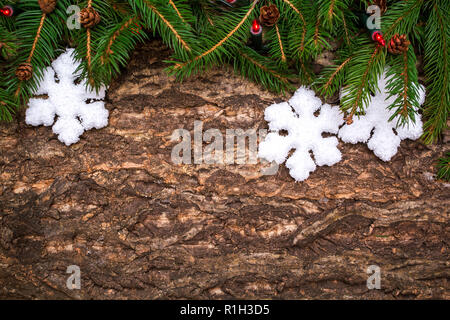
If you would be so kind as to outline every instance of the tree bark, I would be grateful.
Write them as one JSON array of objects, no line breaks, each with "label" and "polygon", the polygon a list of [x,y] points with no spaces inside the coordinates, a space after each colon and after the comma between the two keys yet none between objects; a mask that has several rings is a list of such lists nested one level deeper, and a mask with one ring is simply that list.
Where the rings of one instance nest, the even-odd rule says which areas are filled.
[{"label": "tree bark", "polygon": [[[389,162],[380,161],[365,145],[339,144],[344,160],[331,167],[320,167],[304,182],[296,183],[283,165],[275,175],[262,175],[265,164],[174,164],[171,159],[172,148],[179,142],[170,140],[173,130],[184,128],[192,132],[195,121],[203,121],[203,130],[217,128],[225,135],[227,129],[267,129],[263,110],[272,103],[288,99],[270,93],[232,74],[230,70],[213,70],[180,83],[165,73],[163,60],[170,54],[158,41],[152,41],[136,51],[129,66],[109,89],[107,101],[111,121],[106,129],[87,131],[79,143],[68,147],[58,141],[50,128],[26,126],[23,110],[15,123],[0,123],[0,299],[150,299],[163,298],[222,299],[226,298],[353,299],[450,298],[449,289],[449,184],[435,179],[435,163],[449,145],[442,143],[426,146],[416,141],[403,141],[396,156]],[[81,269],[81,290],[68,290],[66,268],[75,264]],[[369,290],[366,284],[369,265],[378,265],[381,271],[381,289]]]}]

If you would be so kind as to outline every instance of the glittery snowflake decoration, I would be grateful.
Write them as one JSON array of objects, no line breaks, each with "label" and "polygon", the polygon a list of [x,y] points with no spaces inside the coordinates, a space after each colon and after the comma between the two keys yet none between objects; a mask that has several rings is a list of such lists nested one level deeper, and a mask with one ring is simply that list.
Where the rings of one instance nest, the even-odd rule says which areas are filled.
[{"label": "glittery snowflake decoration", "polygon": [[[321,133],[326,132],[336,134],[343,121],[343,116],[338,107],[332,107],[327,104],[322,105],[321,100],[315,96],[314,92],[304,87],[300,87],[289,101],[272,105],[265,110],[265,120],[269,122],[269,133],[266,138],[259,146],[259,156],[269,161],[274,161],[279,164],[286,162],[286,167],[290,169],[290,174],[295,180],[300,181],[307,179],[310,173],[315,170],[316,166],[333,165],[341,160],[341,154],[337,147],[338,141],[336,137],[323,137]],[[291,149],[295,149],[292,155],[288,158]],[[315,112],[320,109],[320,114],[316,116]],[[311,157],[310,151],[314,154],[314,161]]]},{"label": "glittery snowflake decoration", "polygon": [[[72,57],[74,49],[68,49],[45,70],[43,79],[35,93],[37,95],[47,95],[48,99],[40,98],[32,98],[29,102],[29,107],[26,112],[26,123],[30,125],[37,126],[41,125],[48,126],[53,125],[53,132],[58,135],[59,140],[67,145],[70,145],[79,141],[79,137],[86,131],[94,128],[99,129],[108,125],[108,118],[109,114],[104,105],[105,92],[106,88],[102,88],[99,93],[88,91],[86,89],[86,83],[82,81],[78,83],[76,81],[78,77],[75,73],[79,65]],[[55,123],[55,116],[58,117]]]},{"label": "glittery snowflake decoration", "polygon": [[[339,131],[339,137],[342,141],[355,144],[359,142],[367,143],[369,149],[373,151],[375,155],[384,161],[389,161],[397,152],[401,140],[406,139],[416,140],[421,136],[423,132],[420,114],[416,114],[415,119],[415,123],[411,121],[403,126],[397,126],[397,117],[390,121],[389,120],[395,111],[388,108],[395,100],[395,96],[388,98],[389,94],[386,89],[387,83],[386,73],[378,81],[379,90],[365,109],[365,114],[358,117],[354,115],[352,124],[344,125]],[[419,105],[423,104],[425,100],[425,88],[420,84],[418,89],[419,97]],[[345,90],[341,95],[345,95]]]}]

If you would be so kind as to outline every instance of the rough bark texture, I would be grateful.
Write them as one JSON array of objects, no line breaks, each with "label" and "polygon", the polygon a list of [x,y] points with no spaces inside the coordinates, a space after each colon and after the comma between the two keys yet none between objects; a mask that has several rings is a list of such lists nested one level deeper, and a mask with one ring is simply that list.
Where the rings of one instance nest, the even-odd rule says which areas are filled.
[{"label": "rough bark texture", "polygon": [[[226,71],[212,71],[180,84],[165,74],[163,61],[169,54],[156,40],[136,51],[129,67],[109,90],[107,107],[110,111],[110,125],[104,129],[85,133],[80,143],[67,147],[58,141],[50,128],[26,126],[22,114],[15,123],[0,124],[0,298],[92,298],[107,299],[146,298],[279,298],[288,299],[311,298],[375,299],[384,298],[449,298],[449,184],[434,179],[435,162],[449,144],[425,146],[419,142],[403,141],[397,155],[388,164],[379,160],[363,145],[339,144],[344,160],[333,167],[320,167],[305,182],[295,183],[283,165],[275,176],[262,176],[261,165],[176,165],[171,162],[172,132],[179,128],[193,129],[194,120],[203,120],[205,129],[267,128],[263,115],[265,107],[281,99]],[[66,287],[66,267],[77,264],[81,269],[82,289],[70,291]],[[367,290],[367,267],[373,264],[381,267],[381,290]]]}]

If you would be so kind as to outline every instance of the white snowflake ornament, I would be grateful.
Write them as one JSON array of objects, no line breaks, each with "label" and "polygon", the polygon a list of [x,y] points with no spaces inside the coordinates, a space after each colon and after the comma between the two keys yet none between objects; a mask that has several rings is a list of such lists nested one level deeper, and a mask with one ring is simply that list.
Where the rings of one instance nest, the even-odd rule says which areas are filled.
[{"label": "white snowflake ornament", "polygon": [[[395,100],[395,96],[388,98],[389,94],[386,88],[388,80],[385,73],[380,78],[378,82],[379,90],[365,109],[365,114],[358,117],[353,117],[353,123],[349,125],[344,125],[339,131],[339,137],[343,142],[355,144],[359,142],[367,143],[369,149],[373,151],[375,155],[384,161],[389,161],[397,152],[401,140],[406,139],[416,140],[423,134],[421,117],[418,113],[415,117],[415,124],[411,121],[403,126],[396,127],[397,123],[397,117],[390,121],[389,120],[395,111],[388,108]],[[425,88],[420,84],[418,89],[419,95],[419,104],[422,105],[425,100]],[[345,91],[342,91],[341,98],[345,95]]]},{"label": "white snowflake ornament", "polygon": [[[327,104],[323,105],[320,99],[316,97],[314,92],[304,87],[300,87],[289,101],[269,106],[265,111],[265,120],[269,122],[269,133],[266,138],[259,146],[259,156],[269,161],[274,161],[279,164],[283,163],[288,156],[291,149],[296,149],[286,162],[286,167],[290,169],[290,175],[297,181],[302,181],[308,178],[309,174],[316,169],[316,166],[333,165],[341,160],[341,154],[337,147],[338,141],[336,137],[322,137],[322,132],[337,133],[340,125],[344,122],[342,114],[338,107],[333,108]],[[320,113],[317,117],[313,114],[320,109]],[[314,155],[314,162],[310,155],[310,150]],[[287,136],[281,134],[283,130],[287,132]]]},{"label": "white snowflake ornament", "polygon": [[[48,126],[53,125],[53,132],[58,135],[59,140],[68,146],[79,141],[79,137],[86,131],[94,128],[99,129],[108,125],[108,119],[109,113],[104,106],[104,100],[106,88],[102,88],[98,94],[94,91],[86,91],[86,82],[75,83],[78,76],[75,72],[79,65],[72,57],[75,49],[69,49],[62,54],[45,70],[43,78],[35,94],[38,95],[48,95],[48,99],[34,98],[30,99],[29,103],[29,107],[26,112],[26,123],[30,125],[37,126],[41,125]],[[55,123],[55,116],[59,116]]]}]

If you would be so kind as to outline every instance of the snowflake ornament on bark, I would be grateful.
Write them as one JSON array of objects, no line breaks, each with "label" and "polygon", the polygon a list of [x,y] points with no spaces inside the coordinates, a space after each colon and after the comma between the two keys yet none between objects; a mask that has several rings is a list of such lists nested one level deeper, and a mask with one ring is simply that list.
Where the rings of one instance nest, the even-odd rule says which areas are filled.
[{"label": "snowflake ornament on bark", "polygon": [[[320,99],[316,97],[314,92],[304,87],[300,87],[289,101],[272,105],[265,110],[265,120],[269,122],[269,133],[266,138],[259,146],[259,156],[269,161],[274,161],[279,164],[283,163],[288,156],[291,149],[295,149],[294,153],[286,160],[286,167],[290,169],[290,174],[295,180],[300,181],[307,179],[310,173],[315,170],[316,166],[333,165],[341,160],[341,153],[337,147],[338,141],[336,137],[322,137],[322,132],[337,133],[340,125],[344,122],[342,114],[338,107],[333,108],[327,104],[323,105]],[[320,113],[317,117],[314,113],[320,109]],[[310,150],[314,155],[314,162],[310,155]],[[283,131],[287,131],[287,135],[282,135]]]},{"label": "snowflake ornament on bark", "polygon": [[[395,155],[402,139],[407,139],[416,140],[421,136],[423,132],[420,114],[416,114],[415,119],[415,123],[411,121],[403,126],[397,126],[397,117],[390,121],[389,120],[395,111],[388,108],[394,101],[398,97],[394,96],[390,97],[386,88],[388,80],[385,73],[380,78],[378,82],[379,89],[368,105],[365,109],[365,114],[353,117],[353,123],[344,125],[339,131],[339,137],[343,142],[355,144],[359,142],[367,143],[369,149],[373,151],[375,155],[384,161],[388,161]],[[419,105],[423,104],[425,100],[425,88],[420,84],[418,88],[419,101]],[[345,90],[341,93],[341,97],[346,94]]]},{"label": "snowflake ornament on bark", "polygon": [[[94,128],[99,129],[108,125],[108,119],[109,113],[104,107],[105,88],[101,89],[98,94],[94,91],[87,91],[85,82],[76,83],[78,76],[75,72],[79,65],[72,57],[74,50],[69,48],[65,53],[61,54],[44,73],[43,79],[40,83],[39,87],[35,93],[37,95],[48,95],[48,99],[38,98],[32,98],[29,102],[29,107],[26,112],[26,123],[30,125],[37,126],[41,125],[48,126],[53,125],[53,132],[58,135],[59,140],[68,146],[79,141],[79,137],[86,131]],[[55,123],[55,116],[59,116]]]}]

